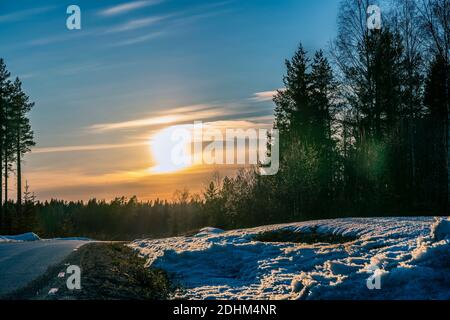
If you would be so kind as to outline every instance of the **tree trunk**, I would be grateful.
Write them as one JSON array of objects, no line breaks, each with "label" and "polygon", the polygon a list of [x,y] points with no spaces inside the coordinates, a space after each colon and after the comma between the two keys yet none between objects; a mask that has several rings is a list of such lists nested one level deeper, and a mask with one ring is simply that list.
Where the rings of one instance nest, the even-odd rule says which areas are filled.
[{"label": "tree trunk", "polygon": [[22,207],[22,183],[21,168],[21,164],[20,143],[20,135],[18,135],[17,142],[17,157],[16,161],[17,167],[17,204],[16,202],[17,208],[17,213],[21,215]]},{"label": "tree trunk", "polygon": [[7,150],[5,150],[4,168],[4,172],[5,180],[4,187],[5,193],[4,191],[5,197],[5,201],[4,199],[5,206],[5,210],[7,210],[8,198],[8,165]]},{"label": "tree trunk", "polygon": [[443,121],[445,121],[445,149],[445,162],[444,164],[447,175],[447,183],[446,187],[447,197],[447,202],[445,208],[445,214],[448,214],[449,210],[450,194],[450,182],[449,159],[449,142],[450,134],[449,125],[450,115],[449,110],[450,100],[449,93],[450,87],[449,80],[450,82],[449,75],[450,71],[449,68],[450,62],[448,58],[445,61],[445,94],[446,108],[447,118]]},{"label": "tree trunk", "polygon": [[0,214],[3,214],[3,169],[3,160],[2,156],[3,156],[1,145],[0,147]]},{"label": "tree trunk", "polygon": [[2,189],[3,184],[2,163],[3,165],[2,158],[2,149],[0,144],[0,230],[3,230],[5,223],[4,215],[3,200],[3,187]]}]

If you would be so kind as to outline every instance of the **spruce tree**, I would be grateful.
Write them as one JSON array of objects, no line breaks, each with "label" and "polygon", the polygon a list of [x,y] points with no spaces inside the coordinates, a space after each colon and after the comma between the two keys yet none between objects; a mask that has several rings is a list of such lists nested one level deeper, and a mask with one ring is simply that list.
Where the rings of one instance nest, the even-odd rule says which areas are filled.
[{"label": "spruce tree", "polygon": [[302,45],[300,44],[298,49],[292,59],[284,61],[287,70],[283,80],[285,88],[284,90],[279,90],[274,99],[276,105],[275,112],[275,127],[280,130],[281,142],[298,138],[301,131],[306,132],[308,131],[310,121],[308,113],[308,88],[309,76],[307,72],[309,61],[307,54]]},{"label": "spruce tree", "polygon": [[10,79],[9,81],[10,74],[7,69],[3,59],[0,59],[0,210],[3,211],[3,165],[3,161],[4,149],[6,126],[5,111],[9,93],[8,90],[10,87]]}]

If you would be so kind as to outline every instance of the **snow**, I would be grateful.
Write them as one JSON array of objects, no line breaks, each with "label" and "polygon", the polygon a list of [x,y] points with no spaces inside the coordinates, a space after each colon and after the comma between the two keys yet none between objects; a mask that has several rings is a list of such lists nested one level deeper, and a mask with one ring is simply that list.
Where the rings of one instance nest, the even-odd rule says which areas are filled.
[{"label": "snow", "polygon": [[[147,265],[163,269],[169,273],[175,283],[181,287],[173,298],[198,299],[421,299],[450,299],[450,220],[427,217],[403,218],[355,218],[313,221],[291,224],[267,226],[243,230],[225,231],[208,228],[193,237],[180,237],[152,240],[136,240],[129,245],[147,259]],[[252,239],[260,232],[288,229],[295,232],[315,232],[338,235],[355,236],[356,240],[341,244],[317,243],[313,244],[256,242]],[[370,283],[376,284],[379,279],[380,289],[369,290]]]},{"label": "snow", "polygon": [[72,241],[93,241],[92,239],[85,237],[67,237],[65,238],[59,238],[49,239],[51,240],[55,240]]},{"label": "snow", "polygon": [[219,234],[223,232],[225,232],[221,229],[211,227],[207,227],[202,229],[194,236],[198,237],[207,236],[213,234]]},{"label": "snow", "polygon": [[0,234],[0,243],[3,242],[16,242],[31,241],[35,241],[40,240],[39,236],[34,233],[30,232],[29,233],[19,234],[20,235],[6,236],[1,236]]},{"label": "snow", "polygon": [[58,288],[51,288],[48,293],[48,295],[56,295],[59,290]]},{"label": "snow", "polygon": [[449,219],[437,218],[434,223],[432,227],[432,230],[431,235],[434,240],[441,240],[449,236],[450,236],[450,221]]},{"label": "snow", "polygon": [[71,241],[93,241],[92,239],[84,237],[72,237],[62,238],[46,239],[42,239],[36,234],[32,232],[28,232],[30,233],[26,233],[17,235],[0,235],[0,243],[5,242],[16,242],[41,241],[50,241],[54,240]]}]

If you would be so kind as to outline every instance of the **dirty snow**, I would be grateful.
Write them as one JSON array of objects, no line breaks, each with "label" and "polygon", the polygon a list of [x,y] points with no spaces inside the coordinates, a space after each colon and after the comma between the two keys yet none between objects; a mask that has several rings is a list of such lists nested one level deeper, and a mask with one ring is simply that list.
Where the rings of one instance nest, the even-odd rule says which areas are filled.
[{"label": "dirty snow", "polygon": [[221,229],[209,227],[207,227],[202,229],[194,236],[199,237],[206,236],[212,234],[219,234],[225,232]]},{"label": "dirty snow", "polygon": [[72,237],[60,238],[46,239],[42,239],[36,234],[32,232],[22,234],[14,235],[0,235],[0,243],[19,242],[40,241],[52,241],[56,240],[69,241],[93,241],[92,239],[85,237]]},{"label": "dirty snow", "polygon": [[0,235],[0,242],[16,242],[31,241],[35,241],[40,240],[39,236],[34,233],[30,232],[28,233],[21,234],[17,235],[5,236]]},{"label": "dirty snow", "polygon": [[[450,299],[450,220],[426,217],[412,218],[356,218],[314,221],[282,225],[277,225],[225,232],[211,228],[204,229],[193,237],[181,237],[153,240],[137,240],[129,245],[147,259],[148,266],[165,269],[181,288],[173,298],[200,299]],[[357,236],[357,240],[343,244],[325,244],[265,243],[252,240],[257,233],[281,229],[289,229],[296,232],[318,232],[340,235]],[[369,290],[366,283],[375,276],[379,278],[381,289]]]},{"label": "dirty snow", "polygon": [[85,237],[67,237],[65,238],[59,238],[47,239],[50,240],[55,240],[72,241],[94,241],[93,239]]}]

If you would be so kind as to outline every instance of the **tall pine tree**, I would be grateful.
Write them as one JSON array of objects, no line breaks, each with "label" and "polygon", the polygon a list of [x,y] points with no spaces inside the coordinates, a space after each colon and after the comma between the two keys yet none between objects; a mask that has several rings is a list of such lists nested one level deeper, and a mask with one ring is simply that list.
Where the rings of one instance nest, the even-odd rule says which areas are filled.
[{"label": "tall pine tree", "polygon": [[12,112],[11,116],[13,139],[13,148],[15,153],[17,184],[17,199],[16,204],[18,213],[21,213],[22,203],[22,169],[21,165],[24,154],[30,151],[31,147],[35,145],[33,138],[33,132],[31,128],[30,122],[27,116],[35,104],[29,101],[29,97],[22,91],[22,83],[17,77],[13,85],[13,91],[11,100]]},{"label": "tall pine tree", "polygon": [[5,140],[6,126],[6,121],[5,114],[6,104],[8,103],[9,89],[11,87],[9,78],[10,74],[7,69],[3,59],[0,59],[0,210],[3,211],[3,160]]}]

